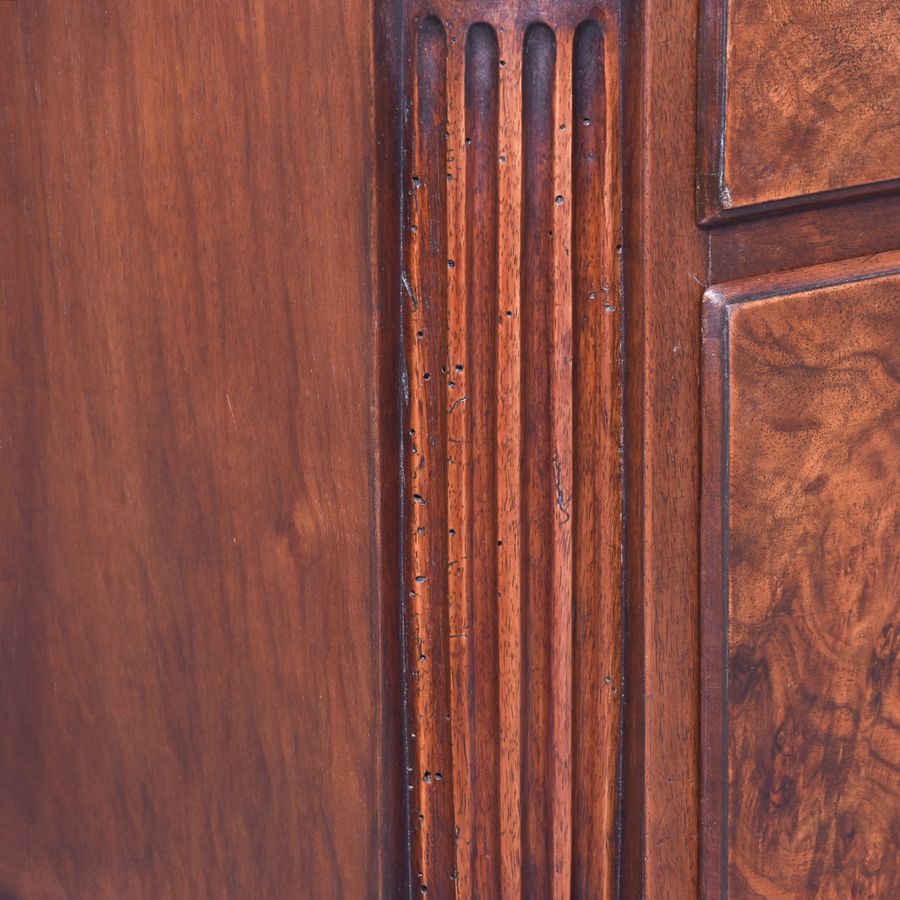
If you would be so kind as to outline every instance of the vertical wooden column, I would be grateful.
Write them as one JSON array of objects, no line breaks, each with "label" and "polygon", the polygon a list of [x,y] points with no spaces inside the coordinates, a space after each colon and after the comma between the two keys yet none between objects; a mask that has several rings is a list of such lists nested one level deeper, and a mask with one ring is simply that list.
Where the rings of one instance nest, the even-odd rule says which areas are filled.
[{"label": "vertical wooden column", "polygon": [[407,66],[404,195],[404,334],[405,376],[404,531],[410,724],[411,864],[414,890],[434,896],[613,896],[616,864],[616,791],[622,692],[622,316],[617,248],[621,243],[617,18],[587,3],[447,3],[442,7],[410,1],[404,11]]}]

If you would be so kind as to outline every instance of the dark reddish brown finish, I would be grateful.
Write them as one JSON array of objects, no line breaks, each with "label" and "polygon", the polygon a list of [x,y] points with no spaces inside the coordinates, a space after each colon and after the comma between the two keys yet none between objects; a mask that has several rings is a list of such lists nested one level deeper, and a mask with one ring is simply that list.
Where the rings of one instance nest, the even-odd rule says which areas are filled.
[{"label": "dark reddish brown finish", "polygon": [[704,896],[857,896],[892,897],[900,893],[900,702],[896,674],[900,523],[896,500],[900,477],[900,252],[718,286],[707,293],[705,333],[703,521],[704,673]]},{"label": "dark reddish brown finish", "polygon": [[403,886],[399,721],[395,594],[383,608],[378,579],[390,580],[391,562],[378,560],[376,533],[390,549],[393,524],[381,517],[375,469],[379,443],[390,456],[391,402],[375,403],[378,381],[372,297],[380,277],[369,265],[389,243],[391,211],[373,206],[373,170],[389,182],[392,163],[374,158],[372,7],[359,1],[240,4],[135,2],[0,3],[0,362],[3,483],[0,509],[0,894],[6,898],[364,897],[397,892]]},{"label": "dark reddish brown finish", "polygon": [[[893,70],[859,71],[873,45],[844,54],[830,75],[807,51],[795,60],[809,84],[833,76],[845,87],[821,122],[841,132],[812,162],[771,116],[729,152],[776,160],[750,187],[771,193],[720,209],[723,3],[664,0],[618,5],[575,0],[383,0],[241,5],[128,2],[117,4],[0,3],[0,288],[5,394],[0,443],[9,474],[0,515],[2,578],[0,892],[21,897],[419,895],[695,898],[702,862],[709,896],[717,896],[727,826],[751,879],[779,858],[777,845],[761,858],[739,817],[712,800],[727,763],[722,716],[705,716],[704,848],[698,847],[700,299],[706,284],[741,278],[740,299],[854,278],[881,262],[789,275],[785,271],[897,248],[898,199],[887,182],[848,184],[892,163],[888,129],[863,136],[887,90],[847,99]],[[881,850],[886,801],[860,825],[844,814],[837,845],[826,815],[805,814],[831,849],[832,868],[810,863],[823,895],[847,896],[870,869],[876,894],[895,878]],[[739,65],[745,102],[759,106],[770,74]],[[790,468],[775,444],[752,462],[775,480]],[[705,659],[702,696],[722,698],[723,670]],[[830,33],[879,34],[864,8]],[[831,763],[826,738],[806,741],[808,768]],[[769,725],[748,718],[741,746],[763,746]],[[721,509],[722,492],[706,479],[706,531]],[[724,425],[716,402],[703,408],[709,447]],[[867,746],[888,759],[891,733],[877,725]],[[723,604],[704,608],[704,627],[723,634]],[[739,38],[758,43],[772,23],[746,21]],[[785,864],[764,885],[769,894],[798,875]],[[764,335],[753,358],[782,353],[780,338]],[[769,0],[735,0],[742,11],[775,9]],[[408,742],[398,747],[398,718],[408,703]],[[398,657],[404,607],[405,679]],[[409,798],[408,848],[400,816]]]},{"label": "dark reddish brown finish", "polygon": [[405,179],[407,187],[406,212],[408,262],[404,272],[404,333],[408,407],[406,411],[405,486],[409,496],[404,519],[405,534],[410,721],[409,784],[417,802],[411,804],[411,834],[415,872],[414,889],[424,888],[441,896],[436,884],[449,880],[455,869],[452,842],[432,840],[430,834],[448,835],[453,827],[453,778],[449,655],[448,580],[453,577],[449,556],[451,536],[447,522],[448,420],[448,400],[443,391],[418,389],[449,376],[447,361],[447,270],[456,262],[447,256],[447,141],[445,124],[447,104],[447,39],[442,23],[428,16],[410,36],[415,52],[413,111],[416,132],[423,136],[415,147]]},{"label": "dark reddish brown finish", "polygon": [[408,16],[410,126],[406,177],[405,346],[408,387],[405,536],[410,658],[412,845],[413,888],[439,896],[615,896],[617,777],[622,686],[622,443],[621,304],[617,244],[621,243],[619,148],[608,136],[619,133],[618,24],[586,2],[541,9],[490,4],[481,23],[468,6],[449,4],[439,19],[412,3]]},{"label": "dark reddish brown finish", "polygon": [[881,253],[895,249],[900,241],[900,194],[854,200],[820,207],[776,213],[754,219],[724,224],[710,230],[710,282],[715,283],[748,278],[782,270],[819,265],[844,259]]},{"label": "dark reddish brown finish", "polygon": [[[896,720],[888,674],[897,604],[889,586],[898,576],[889,538],[861,538],[879,508],[883,533],[896,529],[896,409],[897,281],[879,279],[898,268],[897,249],[900,200],[887,192],[896,176],[897,132],[885,110],[897,107],[889,87],[873,89],[873,82],[896,84],[896,28],[881,27],[890,9],[874,2],[849,10],[835,3],[778,6],[758,0],[731,0],[728,75],[723,70],[724,3],[708,2],[701,32],[699,173],[701,217],[710,223],[708,280],[744,279],[711,290],[705,326],[703,510],[702,811],[702,896],[894,896],[897,892],[897,764],[877,761],[886,732],[877,722]],[[806,461],[805,480],[817,489],[804,494],[795,478],[799,459]],[[895,468],[871,464],[873,440]],[[820,89],[829,79],[840,87],[829,93]]]},{"label": "dark reddish brown finish", "polygon": [[557,127],[553,100],[557,58],[556,35],[546,24],[531,25],[525,35],[522,65],[522,171],[521,337],[522,495],[521,501],[523,569],[521,606],[522,626],[522,776],[523,791],[522,822],[523,891],[550,897],[553,869],[552,830],[546,812],[553,809],[554,789],[548,755],[554,700],[551,670],[553,650],[551,636],[554,549],[552,537],[556,521],[569,515],[554,504],[554,495],[547,486],[557,485],[563,505],[570,505],[557,478],[551,409],[553,404],[554,186],[554,140]]},{"label": "dark reddish brown finish", "polygon": [[851,4],[835,0],[705,0],[701,56],[701,214],[708,218],[763,203],[803,203],[813,195],[832,197],[897,187],[900,181],[900,126],[897,119],[900,97],[898,19],[895,4],[871,0]]},{"label": "dark reddish brown finish", "polygon": [[[472,702],[476,730],[499,735],[499,625],[496,613],[497,555],[483,550],[498,540],[496,450],[497,344],[498,224],[499,56],[497,38],[491,27],[480,23],[471,28],[466,39],[465,101],[467,187],[471,197],[481,201],[467,203],[465,233],[469,237],[467,277],[469,343],[466,364],[466,398],[470,444],[477,449],[469,468],[472,526],[467,536],[464,571],[472,602],[469,641],[472,664],[469,669],[467,689]],[[473,825],[468,864],[477,885],[496,883],[496,861],[500,855],[499,740],[475,742],[470,762],[474,775],[472,779]]]},{"label": "dark reddish brown finish", "polygon": [[[606,36],[599,22],[591,20],[576,29],[573,50],[573,161],[572,184],[573,220],[573,328],[575,349],[573,379],[573,430],[577,438],[573,460],[573,590],[576,601],[573,617],[573,722],[573,822],[572,895],[576,897],[615,896],[619,872],[617,829],[613,827],[619,804],[617,753],[621,752],[622,645],[623,543],[623,470],[621,456],[610,451],[623,443],[622,293],[620,283],[618,207],[621,202],[617,149],[621,126],[615,67],[610,76],[596,62],[609,56],[618,65],[617,36]],[[612,173],[604,177],[606,147],[612,144]],[[610,109],[608,89],[616,105]]]},{"label": "dark reddish brown finish", "polygon": [[625,229],[624,255],[626,295],[626,497],[627,543],[626,704],[621,897],[688,900],[697,896],[698,773],[699,417],[700,299],[707,283],[708,237],[696,225],[694,171],[698,4],[692,0],[648,0],[627,5],[625,73]]}]

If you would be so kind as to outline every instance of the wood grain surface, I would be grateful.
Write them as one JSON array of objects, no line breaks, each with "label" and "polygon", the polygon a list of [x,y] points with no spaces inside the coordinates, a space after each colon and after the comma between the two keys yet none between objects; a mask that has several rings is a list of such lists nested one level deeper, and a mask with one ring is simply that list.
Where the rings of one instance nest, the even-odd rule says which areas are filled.
[{"label": "wood grain surface", "polygon": [[0,503],[0,896],[8,899],[373,897],[403,890],[399,661],[383,653],[398,626],[379,589],[380,498],[375,489],[378,435],[392,404],[377,404],[372,260],[389,226],[373,227],[374,208],[374,161],[372,9],[364,0],[277,2],[0,2],[0,452],[4,473]]},{"label": "wood grain surface", "polygon": [[698,772],[699,421],[700,305],[709,263],[707,235],[696,225],[693,159],[695,151],[698,4],[693,0],[650,0],[625,7],[625,235],[623,256],[626,288],[626,521],[627,525],[626,720],[623,760],[623,847],[621,897],[688,900],[697,896]]},{"label": "wood grain surface", "polygon": [[894,897],[900,893],[900,685],[895,669],[898,646],[900,503],[900,252],[715,287],[707,294],[704,465],[704,833],[705,897]]},{"label": "wood grain surface", "polygon": [[707,35],[701,54],[706,155],[701,164],[701,184],[707,213],[816,194],[863,189],[900,178],[900,17],[896,4],[882,0],[706,0],[704,26]]},{"label": "wood grain surface", "polygon": [[710,283],[716,283],[742,279],[797,268],[803,268],[886,252],[897,248],[900,243],[900,195],[895,194],[857,199],[812,208],[782,211],[747,220],[719,224],[709,232]]},{"label": "wood grain surface", "polygon": [[[898,894],[897,533],[897,252],[897,225],[897,14],[883,0],[610,0],[312,0],[0,2],[0,458],[6,466],[0,494],[0,898],[546,897],[891,896]],[[706,319],[701,341],[701,295],[711,282]]]},{"label": "wood grain surface", "polygon": [[618,253],[621,238],[619,152],[618,26],[612,15],[594,16],[591,4],[448,4],[438,17],[412,2],[406,15],[410,65],[409,165],[405,174],[405,346],[408,399],[405,460],[405,533],[411,701],[410,770],[413,888],[433,896],[614,896],[616,879],[616,807],[622,684],[622,321]]}]

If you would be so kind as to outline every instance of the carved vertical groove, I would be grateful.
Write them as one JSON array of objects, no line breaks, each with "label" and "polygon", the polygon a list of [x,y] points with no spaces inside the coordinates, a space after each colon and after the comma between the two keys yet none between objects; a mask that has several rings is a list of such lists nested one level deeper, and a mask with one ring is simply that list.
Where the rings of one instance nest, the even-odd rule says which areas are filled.
[{"label": "carved vertical groove", "polygon": [[[493,29],[478,23],[469,30],[467,41],[466,93],[467,155],[467,208],[469,323],[469,371],[472,516],[468,574],[473,613],[470,640],[473,657],[471,692],[475,698],[476,732],[496,735],[499,730],[497,604],[497,557],[501,544],[497,529],[496,432],[497,203],[498,48]],[[498,742],[481,740],[476,743],[472,779],[476,804],[476,819],[471,848],[474,885],[491,885],[499,853]]]},{"label": "carved vertical groove", "polygon": [[411,862],[416,889],[438,897],[614,895],[616,788],[621,689],[621,324],[617,249],[620,227],[617,155],[618,95],[616,47],[606,22],[585,21],[586,3],[563,3],[559,21],[522,21],[517,4],[479,3],[466,6],[450,2],[440,17],[410,14],[406,175],[404,337],[408,394],[405,510],[410,704]]},{"label": "carved vertical groove", "polygon": [[616,106],[610,110],[604,63],[616,54],[608,52],[604,31],[596,21],[587,21],[576,30],[573,57],[573,316],[575,332],[574,386],[574,429],[576,436],[574,467],[574,592],[575,598],[574,721],[579,740],[574,745],[574,816],[579,825],[574,834],[573,871],[575,896],[587,896],[601,888],[607,897],[614,893],[615,873],[606,861],[614,855],[616,780],[610,775],[617,769],[622,681],[622,606],[618,601],[622,587],[622,475],[619,449],[622,443],[621,309],[616,273],[618,234],[613,224],[618,199],[614,142]]},{"label": "carved vertical groove", "polygon": [[457,889],[465,895],[473,885],[492,883],[499,851],[499,748],[496,741],[483,741],[483,735],[499,733],[497,598],[497,574],[496,405],[496,353],[497,229],[498,51],[495,31],[485,24],[471,26],[461,49],[456,50],[450,76],[451,92],[462,102],[451,108],[448,128],[452,148],[448,187],[461,228],[454,247],[458,263],[450,273],[456,307],[450,311],[450,351],[445,378],[448,401],[448,426],[451,439],[447,462],[453,473],[449,481],[449,520],[455,552],[448,561],[455,614],[451,638],[454,723],[455,807],[459,839],[457,846]]},{"label": "carved vertical groove", "polygon": [[522,91],[523,156],[521,321],[522,339],[522,514],[524,541],[522,614],[524,619],[523,664],[523,743],[522,780],[528,787],[528,800],[523,809],[523,841],[524,893],[533,896],[549,896],[550,861],[552,850],[552,830],[547,827],[546,811],[553,807],[549,747],[551,683],[550,641],[552,608],[554,506],[558,499],[557,476],[552,444],[551,411],[552,315],[553,283],[553,207],[555,200],[553,177],[554,87],[556,44],[554,33],[544,24],[529,28],[524,41]]}]

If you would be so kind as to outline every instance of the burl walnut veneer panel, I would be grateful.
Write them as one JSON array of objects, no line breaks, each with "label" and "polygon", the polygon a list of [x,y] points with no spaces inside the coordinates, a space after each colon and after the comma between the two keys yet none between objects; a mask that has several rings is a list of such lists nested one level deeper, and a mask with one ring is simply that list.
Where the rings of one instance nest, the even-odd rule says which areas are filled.
[{"label": "burl walnut veneer panel", "polygon": [[767,202],[802,198],[823,192],[871,190],[873,186],[900,178],[900,8],[891,0],[706,0],[701,55],[707,154],[700,177],[707,214]]},{"label": "burl walnut veneer panel", "polygon": [[616,782],[621,715],[622,435],[618,29],[614,16],[590,3],[409,3],[405,15],[408,53],[407,162],[404,177],[404,321],[406,415],[404,531],[411,723],[409,758],[414,890],[433,896],[613,896],[615,879]]},{"label": "burl walnut veneer panel", "polygon": [[703,838],[704,896],[757,897],[900,897],[900,672],[896,671],[900,633],[900,252],[716,287],[707,293],[705,327],[703,522]]}]

